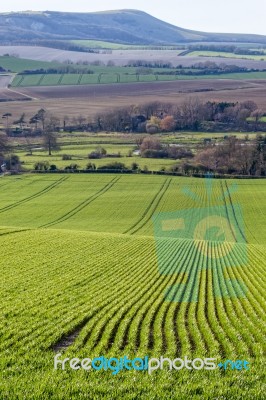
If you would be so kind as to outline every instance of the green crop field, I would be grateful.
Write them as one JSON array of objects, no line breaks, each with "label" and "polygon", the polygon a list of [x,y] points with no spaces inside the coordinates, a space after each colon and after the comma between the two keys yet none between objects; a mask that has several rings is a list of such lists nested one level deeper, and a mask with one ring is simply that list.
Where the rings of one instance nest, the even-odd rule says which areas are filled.
[{"label": "green crop field", "polygon": [[[1,304],[0,323],[0,400],[126,399],[239,399],[262,400],[265,395],[265,378],[263,366],[265,362],[265,275],[266,261],[265,250],[266,180],[220,180],[144,175],[104,174],[31,174],[0,177]],[[218,363],[227,360],[247,360],[250,369],[180,370],[168,371],[167,361],[163,370],[159,369],[150,374],[146,371],[121,371],[114,375],[111,370],[92,371],[65,369],[54,369],[54,355],[62,353],[61,358],[127,357],[132,359],[136,357],[203,358],[216,358]],[[209,238],[205,231],[211,228],[215,210],[215,224],[220,228],[217,239]],[[182,214],[187,228],[181,236],[175,236],[175,231],[183,228],[175,223]],[[224,238],[219,243],[219,234]],[[197,221],[195,231],[191,230]]]},{"label": "green crop field", "polygon": [[266,60],[266,54],[264,55],[249,55],[237,54],[228,52],[210,51],[193,51],[188,54],[190,56],[197,56],[212,57],[216,57],[235,58],[257,60],[257,61]]},{"label": "green crop field", "polygon": [[57,68],[63,65],[58,62],[53,62],[37,61],[28,59],[24,59],[16,57],[10,56],[0,56],[0,66],[12,72],[21,72],[25,70],[43,69],[52,68]]},{"label": "green crop field", "polygon": [[[164,81],[214,79],[214,75],[184,75],[158,74],[157,69],[154,69],[152,73],[144,74],[136,74],[136,72],[130,72],[135,68],[123,67],[114,69],[114,71],[107,67],[101,68],[104,72],[99,72],[96,70],[91,74],[36,74],[30,75],[22,74],[16,75],[12,82],[12,87],[48,86],[75,85],[100,84],[129,83]],[[227,73],[215,75],[215,79],[234,79],[238,80],[255,79],[266,79],[266,71],[259,72],[235,73]]]},{"label": "green crop field", "polygon": [[[141,46],[128,45],[117,43],[103,41],[93,40],[73,40],[69,42],[92,49],[104,49],[117,50],[124,49],[122,50],[129,49],[136,49],[143,48],[141,47]],[[146,49],[150,48],[148,47],[150,46],[144,46],[142,47]]]},{"label": "green crop field", "polygon": [[[167,50],[176,49],[176,46],[165,46],[139,45],[133,45],[117,43],[103,41],[95,40],[73,40],[69,42],[92,49],[100,49],[121,50],[146,50],[159,48],[157,49],[163,49]],[[182,50],[177,50],[177,53],[184,51]]]}]

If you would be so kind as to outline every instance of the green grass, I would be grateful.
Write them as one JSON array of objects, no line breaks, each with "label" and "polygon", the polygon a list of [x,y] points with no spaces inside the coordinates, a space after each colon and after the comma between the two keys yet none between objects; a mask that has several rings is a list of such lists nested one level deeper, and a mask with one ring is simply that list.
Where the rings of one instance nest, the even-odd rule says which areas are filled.
[{"label": "green grass", "polygon": [[[87,149],[72,150],[68,152],[61,150],[60,152],[56,152],[51,156],[47,156],[46,152],[34,152],[32,156],[27,156],[24,151],[18,152],[17,153],[23,163],[23,168],[26,170],[33,170],[36,162],[43,161],[48,161],[50,165],[55,164],[58,168],[62,169],[69,165],[73,163],[78,165],[80,169],[85,169],[88,163],[90,162],[96,165],[96,167],[103,166],[111,162],[120,162],[125,163],[126,167],[130,168],[133,162],[137,163],[142,170],[146,165],[150,171],[157,171],[164,167],[164,168],[168,168],[178,162],[176,160],[158,159],[151,159],[143,158],[136,156],[128,157],[122,151],[121,156],[122,157],[116,158],[88,159],[87,155],[91,151],[95,150],[96,146],[92,146]],[[62,154],[69,154],[72,156],[72,160],[62,160]],[[119,151],[124,150],[119,147],[118,148]]]},{"label": "green grass", "polygon": [[259,61],[264,60],[265,62],[266,58],[266,54],[264,55],[249,55],[237,54],[228,52],[210,51],[194,51],[190,53],[187,55],[196,57],[195,56],[200,57],[198,56],[211,57],[222,57],[229,58],[246,59],[250,59]]},{"label": "green grass", "polygon": [[[1,313],[0,318],[0,400],[127,399],[175,399],[208,399],[259,400],[264,398],[265,300],[266,285],[264,275],[266,266],[265,249],[266,180],[234,180],[238,187],[229,197],[224,197],[231,181],[215,180],[212,185],[212,194],[208,197],[204,179],[133,175],[99,174],[35,175],[5,176],[0,179],[1,204],[0,209],[0,244],[2,251],[0,262]],[[227,209],[229,221],[237,227],[234,203],[241,203],[247,239],[248,262],[240,267],[222,268],[218,257],[210,257],[206,268],[204,257],[196,253],[189,239],[172,239],[162,242],[165,263],[185,268],[182,274],[161,274],[151,218],[162,212],[189,210],[191,221],[197,218],[201,209],[218,204]],[[53,369],[53,357],[60,351],[64,357],[91,358],[102,355],[109,357],[161,357],[216,357],[217,361],[245,359],[250,363],[250,371],[193,370],[167,371],[158,370],[150,375],[146,372],[124,371],[115,376],[109,371],[88,372]],[[186,290],[187,295],[199,289],[198,301],[166,301],[164,295],[167,287],[184,283],[186,277],[195,281]],[[242,281],[248,290],[245,297],[236,297],[236,281]],[[236,246],[226,260],[241,260],[241,247]],[[52,350],[64,337],[68,338],[69,348]],[[215,296],[216,287],[226,287],[231,295]],[[208,251],[217,251],[215,245],[202,240]],[[196,195],[197,203],[188,194],[188,188]],[[222,223],[219,228],[226,234],[226,229]],[[235,284],[230,287],[230,278]]]},{"label": "green grass", "polygon": [[25,59],[9,56],[0,56],[0,65],[4,68],[13,72],[21,72],[25,70],[43,69],[52,68],[56,68],[60,66],[62,66],[62,64],[55,62],[34,61],[34,60]]}]

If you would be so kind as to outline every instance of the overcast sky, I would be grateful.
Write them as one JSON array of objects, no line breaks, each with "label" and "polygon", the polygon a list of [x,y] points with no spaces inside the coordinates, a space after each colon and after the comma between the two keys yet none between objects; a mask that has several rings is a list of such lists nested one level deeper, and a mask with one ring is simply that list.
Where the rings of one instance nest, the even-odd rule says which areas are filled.
[{"label": "overcast sky", "polygon": [[1,0],[0,12],[28,10],[47,10],[85,12],[120,9],[127,8],[145,11],[160,19],[181,27],[196,30],[211,32],[254,33],[266,35],[266,25],[265,21],[266,11],[266,0],[178,0],[98,0],[92,2],[88,0],[11,0],[5,1]]}]

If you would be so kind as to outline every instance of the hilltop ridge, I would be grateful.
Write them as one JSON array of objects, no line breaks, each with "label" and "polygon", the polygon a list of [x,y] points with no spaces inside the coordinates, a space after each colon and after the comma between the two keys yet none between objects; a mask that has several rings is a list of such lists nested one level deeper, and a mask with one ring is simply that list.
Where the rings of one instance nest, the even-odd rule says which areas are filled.
[{"label": "hilltop ridge", "polygon": [[165,45],[173,45],[179,43],[199,42],[203,41],[220,42],[224,41],[231,42],[245,42],[266,44],[266,36],[261,35],[199,32],[178,27],[163,21],[139,10],[125,9],[121,10],[115,10],[85,13],[74,12],[44,11],[37,12],[27,11],[4,13],[0,13],[0,40],[3,42],[15,43],[19,40],[25,40],[34,41],[51,39],[58,40],[90,39],[140,45],[144,44]]}]

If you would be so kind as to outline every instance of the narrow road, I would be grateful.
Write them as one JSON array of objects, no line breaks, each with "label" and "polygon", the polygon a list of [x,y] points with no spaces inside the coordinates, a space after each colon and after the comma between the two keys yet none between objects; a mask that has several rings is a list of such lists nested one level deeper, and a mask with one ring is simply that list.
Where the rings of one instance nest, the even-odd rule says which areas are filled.
[{"label": "narrow road", "polygon": [[38,100],[38,98],[33,97],[26,94],[17,90],[8,88],[10,87],[7,86],[12,83],[12,81],[15,77],[15,75],[13,74],[9,74],[7,75],[0,75],[0,95],[2,91],[2,93],[6,93],[7,91],[13,93],[29,98],[32,100]]}]

